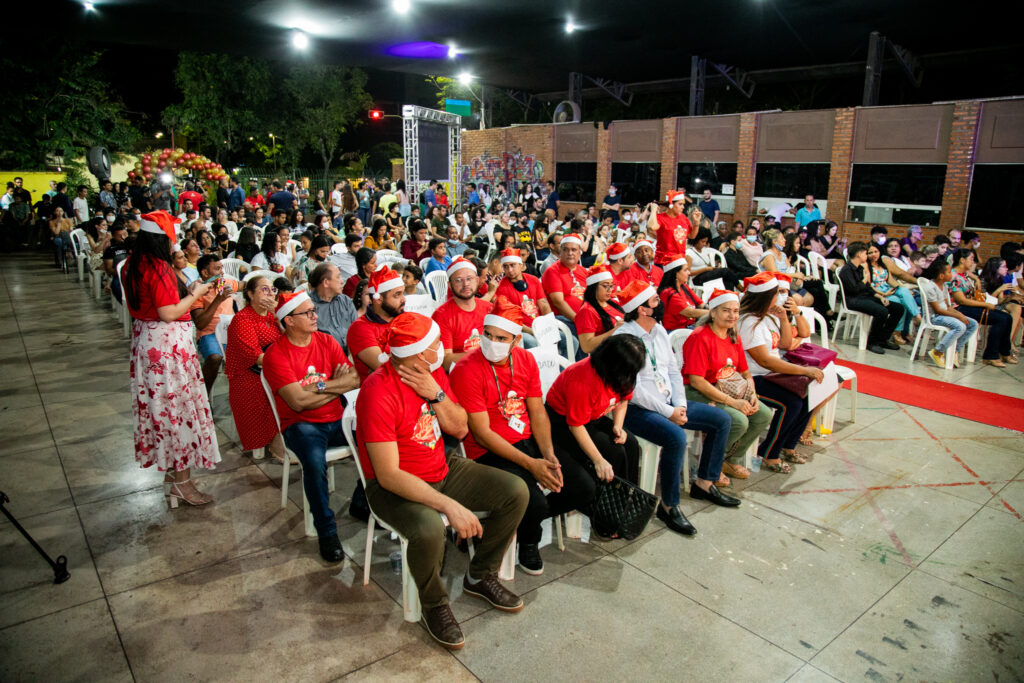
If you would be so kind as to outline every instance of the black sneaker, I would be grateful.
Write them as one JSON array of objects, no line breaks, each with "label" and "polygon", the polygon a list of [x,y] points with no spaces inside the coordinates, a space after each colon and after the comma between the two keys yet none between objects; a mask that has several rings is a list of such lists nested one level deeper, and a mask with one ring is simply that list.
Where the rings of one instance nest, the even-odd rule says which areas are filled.
[{"label": "black sneaker", "polygon": [[538,576],[543,574],[544,565],[539,550],[538,544],[534,544],[520,543],[518,551],[518,563],[523,572],[534,576]]},{"label": "black sneaker", "polygon": [[869,344],[867,347],[867,350],[873,353],[881,355],[885,355],[885,349],[881,346],[873,344]]},{"label": "black sneaker", "polygon": [[336,563],[341,561],[344,556],[339,538],[336,533],[332,535],[319,538],[319,548],[321,557],[326,561],[330,563]]},{"label": "black sneaker", "polygon": [[366,498],[364,489],[361,481],[358,481],[352,495],[350,504],[348,510],[350,516],[363,522],[368,522],[370,515],[370,509]]}]

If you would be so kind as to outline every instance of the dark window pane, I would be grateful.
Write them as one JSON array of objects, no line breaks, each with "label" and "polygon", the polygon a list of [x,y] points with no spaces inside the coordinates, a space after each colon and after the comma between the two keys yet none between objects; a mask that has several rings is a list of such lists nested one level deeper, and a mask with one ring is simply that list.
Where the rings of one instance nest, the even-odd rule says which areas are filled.
[{"label": "dark window pane", "polygon": [[[612,164],[611,181],[618,189],[618,195],[622,205],[646,204],[657,199],[660,192],[660,163],[634,163],[618,162]],[[603,197],[608,188],[600,188]]]},{"label": "dark window pane", "polygon": [[677,188],[685,188],[688,194],[701,194],[704,189],[710,189],[714,195],[727,194],[722,191],[722,184],[733,185],[733,190],[730,194],[735,194],[737,163],[699,163],[679,162],[677,166]]},{"label": "dark window pane", "polygon": [[596,163],[572,162],[557,162],[555,166],[556,187],[559,194],[560,202],[581,202],[585,203],[595,201],[596,187]]},{"label": "dark window pane", "polygon": [[827,197],[830,168],[830,164],[812,163],[759,163],[756,168],[755,183],[755,195],[761,197],[801,199],[809,194],[822,198]]},{"label": "dark window pane", "polygon": [[854,164],[852,174],[849,201],[854,202],[934,206],[941,206],[946,169],[945,165],[899,164]]},{"label": "dark window pane", "polygon": [[976,165],[974,169],[966,225],[975,228],[995,228],[1014,231],[1024,231],[1024,165]]}]

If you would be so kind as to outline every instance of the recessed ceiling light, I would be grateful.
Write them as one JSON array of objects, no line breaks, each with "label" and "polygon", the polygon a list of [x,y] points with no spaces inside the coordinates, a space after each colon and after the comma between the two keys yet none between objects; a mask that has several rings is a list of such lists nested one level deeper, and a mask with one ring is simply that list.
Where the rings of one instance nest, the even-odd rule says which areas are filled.
[{"label": "recessed ceiling light", "polygon": [[578,27],[571,18],[566,20],[565,26],[565,30],[566,34],[570,34],[574,32]]},{"label": "recessed ceiling light", "polygon": [[292,35],[292,43],[295,48],[299,50],[306,50],[309,46],[309,39],[307,35],[300,30],[295,30]]},{"label": "recessed ceiling light", "polygon": [[86,1],[83,4],[84,9],[88,12],[92,12],[96,11],[95,8],[94,4],[95,3]]},{"label": "recessed ceiling light", "polygon": [[449,43],[448,48],[448,54],[447,52],[448,59],[454,59],[458,57],[460,53],[458,49],[454,43]]},{"label": "recessed ceiling light", "polygon": [[392,0],[392,7],[394,11],[400,14],[405,14],[409,12],[410,8],[410,4],[409,0]]}]

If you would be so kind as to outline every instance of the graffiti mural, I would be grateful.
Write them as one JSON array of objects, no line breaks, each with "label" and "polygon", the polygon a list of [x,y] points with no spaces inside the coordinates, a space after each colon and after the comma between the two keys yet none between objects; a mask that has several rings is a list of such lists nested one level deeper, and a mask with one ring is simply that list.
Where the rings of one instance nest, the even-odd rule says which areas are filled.
[{"label": "graffiti mural", "polygon": [[498,182],[505,182],[510,192],[518,192],[522,184],[538,185],[543,179],[543,163],[532,154],[524,154],[521,149],[511,152],[504,152],[499,156],[491,156],[486,150],[483,155],[475,157],[462,166],[461,179],[462,183],[488,184],[493,188]]}]

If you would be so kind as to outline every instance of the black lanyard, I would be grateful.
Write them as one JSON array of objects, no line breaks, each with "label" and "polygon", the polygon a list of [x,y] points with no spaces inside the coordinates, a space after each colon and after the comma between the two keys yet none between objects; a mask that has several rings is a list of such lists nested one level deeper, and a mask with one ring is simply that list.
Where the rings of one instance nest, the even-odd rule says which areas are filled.
[{"label": "black lanyard", "polygon": [[[488,364],[492,372],[498,393],[498,401],[501,402],[502,398],[502,393],[498,377],[493,364],[489,363]],[[514,378],[514,368],[512,355],[510,350],[509,361],[510,374],[509,389],[511,391]]]}]

